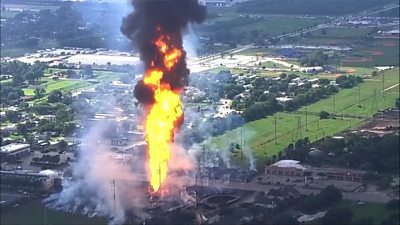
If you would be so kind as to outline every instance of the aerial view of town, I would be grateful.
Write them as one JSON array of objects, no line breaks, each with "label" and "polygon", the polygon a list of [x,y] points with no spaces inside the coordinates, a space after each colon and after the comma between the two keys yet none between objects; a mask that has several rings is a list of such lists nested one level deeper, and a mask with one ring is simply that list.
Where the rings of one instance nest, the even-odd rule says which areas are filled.
[{"label": "aerial view of town", "polygon": [[400,77],[399,62],[400,14],[398,0],[1,0],[0,139],[0,225],[311,225],[400,225],[400,154],[399,141]]}]

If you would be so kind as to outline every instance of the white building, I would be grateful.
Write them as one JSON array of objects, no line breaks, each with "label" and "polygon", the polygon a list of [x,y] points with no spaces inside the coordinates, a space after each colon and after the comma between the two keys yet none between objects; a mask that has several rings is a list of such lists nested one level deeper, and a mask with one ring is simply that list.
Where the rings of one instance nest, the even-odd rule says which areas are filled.
[{"label": "white building", "polygon": [[28,144],[14,143],[9,144],[4,146],[1,146],[1,156],[4,157],[19,157],[29,153],[30,149],[30,145]]}]

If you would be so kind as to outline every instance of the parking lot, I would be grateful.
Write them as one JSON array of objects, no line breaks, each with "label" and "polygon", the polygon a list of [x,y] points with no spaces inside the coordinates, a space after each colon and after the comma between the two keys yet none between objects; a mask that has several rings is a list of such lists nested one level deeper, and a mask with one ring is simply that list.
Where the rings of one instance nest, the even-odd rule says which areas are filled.
[{"label": "parking lot", "polygon": [[341,180],[319,179],[314,179],[313,181],[309,180],[305,182],[304,177],[289,176],[281,175],[265,174],[265,175],[261,177],[260,183],[265,184],[291,185],[300,187],[304,187],[314,189],[322,189],[327,186],[332,185],[333,185],[342,190],[347,192],[351,192],[356,190],[356,189],[362,185],[360,182],[346,181]]},{"label": "parking lot", "polygon": [[2,206],[11,205],[14,203],[18,202],[18,201],[23,199],[27,197],[27,196],[22,193],[13,192],[7,191],[1,191],[0,196],[1,207]]}]

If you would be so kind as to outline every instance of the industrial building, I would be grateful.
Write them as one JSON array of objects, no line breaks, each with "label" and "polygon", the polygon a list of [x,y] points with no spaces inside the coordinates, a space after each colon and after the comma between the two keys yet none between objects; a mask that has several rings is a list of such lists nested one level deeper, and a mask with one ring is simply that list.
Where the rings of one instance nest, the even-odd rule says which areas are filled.
[{"label": "industrial building", "polygon": [[0,150],[1,154],[1,157],[6,158],[18,158],[27,154],[29,154],[30,150],[30,144],[14,143],[9,144],[4,146],[1,146]]},{"label": "industrial building", "polygon": [[338,180],[351,181],[362,182],[363,176],[365,173],[364,171],[349,169],[338,168],[326,167],[312,167],[304,165],[301,165],[299,161],[293,160],[281,160],[271,165],[265,166],[265,173],[270,174],[280,175],[295,176],[306,176],[311,177],[315,176],[319,179],[331,179]]},{"label": "industrial building", "polygon": [[7,189],[23,189],[37,191],[48,191],[62,187],[61,186],[61,180],[55,172],[50,170],[44,170],[37,173],[32,172],[28,171],[18,170],[12,171],[0,170],[1,183],[1,187]]},{"label": "industrial building", "polygon": [[301,162],[294,160],[281,160],[271,165],[265,167],[265,173],[270,174],[284,175],[297,176],[303,176],[304,171],[308,169],[299,163]]}]

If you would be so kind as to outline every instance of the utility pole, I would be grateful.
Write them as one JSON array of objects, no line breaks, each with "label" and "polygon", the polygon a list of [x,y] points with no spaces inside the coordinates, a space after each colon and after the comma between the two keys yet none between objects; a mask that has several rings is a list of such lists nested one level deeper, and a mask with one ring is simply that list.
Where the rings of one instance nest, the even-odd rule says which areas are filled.
[{"label": "utility pole", "polygon": [[335,113],[335,95],[333,95],[333,117]]},{"label": "utility pole", "polygon": [[382,77],[382,89],[383,97],[385,100],[385,75],[383,72]]},{"label": "utility pole", "polygon": [[241,170],[241,174],[243,174],[243,146],[244,148],[243,144],[244,146],[243,135],[243,128],[241,128],[241,139],[240,154],[240,158]]},{"label": "utility pole", "polygon": [[274,139],[276,145],[277,143],[277,119],[275,115],[274,120]]},{"label": "utility pole", "polygon": [[361,107],[361,97],[360,90],[361,88],[359,84],[358,89],[358,103],[360,109]]},{"label": "utility pole", "polygon": [[115,180],[112,181],[113,189],[113,200],[114,212],[116,209],[116,189]]},{"label": "utility pole", "polygon": [[[377,105],[376,100],[377,100],[376,97],[376,89],[374,89],[374,92],[372,102],[372,111],[375,111],[376,109],[376,103]],[[374,114],[374,112],[371,113]]]},{"label": "utility pole", "polygon": [[305,120],[306,118],[306,123],[305,128],[306,126],[306,131],[308,131],[308,109],[307,104],[305,110],[306,108],[306,116]]},{"label": "utility pole", "polygon": [[320,117],[317,122],[317,131],[319,131],[320,119]]},{"label": "utility pole", "polygon": [[299,138],[299,134],[301,139],[302,138],[301,123],[301,117],[299,116],[297,116],[297,125],[296,138],[296,142]]},{"label": "utility pole", "polygon": [[44,206],[44,225],[47,225],[47,219],[46,210],[46,206]]}]

